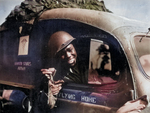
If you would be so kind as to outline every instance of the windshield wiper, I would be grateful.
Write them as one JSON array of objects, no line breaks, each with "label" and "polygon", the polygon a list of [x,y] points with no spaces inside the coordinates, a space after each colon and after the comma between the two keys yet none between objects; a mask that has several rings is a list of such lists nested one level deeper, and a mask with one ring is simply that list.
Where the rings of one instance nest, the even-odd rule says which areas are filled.
[{"label": "windshield wiper", "polygon": [[145,36],[142,37],[141,38],[139,41],[140,43],[144,37],[146,38],[149,32],[150,32],[150,28],[148,28],[148,31]]}]

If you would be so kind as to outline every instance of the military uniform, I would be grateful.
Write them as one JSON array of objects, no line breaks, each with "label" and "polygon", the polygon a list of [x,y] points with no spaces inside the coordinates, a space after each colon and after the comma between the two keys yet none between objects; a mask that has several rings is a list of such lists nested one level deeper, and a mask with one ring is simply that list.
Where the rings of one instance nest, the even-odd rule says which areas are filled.
[{"label": "military uniform", "polygon": [[88,76],[88,65],[85,64],[79,60],[79,57],[77,60],[77,64],[76,62],[75,66],[71,67],[67,69],[62,69],[66,71],[64,73],[63,71],[64,78],[63,78],[65,82],[70,82],[83,84],[87,84],[88,80],[87,78]]}]

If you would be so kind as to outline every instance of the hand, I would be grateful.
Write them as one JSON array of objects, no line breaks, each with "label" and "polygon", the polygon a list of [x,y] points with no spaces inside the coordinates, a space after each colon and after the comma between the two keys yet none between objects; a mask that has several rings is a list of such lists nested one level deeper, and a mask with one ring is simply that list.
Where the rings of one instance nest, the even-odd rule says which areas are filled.
[{"label": "hand", "polygon": [[120,107],[116,113],[137,113],[141,112],[141,110],[145,109],[148,104],[147,100],[142,98],[139,98],[139,99],[126,102],[124,105],[125,106]]},{"label": "hand", "polygon": [[48,87],[48,95],[47,93],[48,99],[48,103],[46,103],[50,106],[50,110],[51,109],[55,106],[57,98],[53,95],[57,95],[62,87],[61,87],[63,82],[65,82],[63,80],[53,81],[53,84],[51,80],[49,80]]},{"label": "hand", "polygon": [[51,75],[54,76],[56,72],[55,68],[50,68],[46,69],[41,69],[43,75],[44,73],[45,75],[48,79],[51,79]]},{"label": "hand", "polygon": [[62,80],[54,81],[52,84],[51,80],[49,80],[49,84],[48,85],[51,89],[51,91],[53,95],[57,95],[61,89],[62,88],[62,84],[65,82]]},{"label": "hand", "polygon": [[61,89],[62,87],[62,83],[64,83],[64,81],[63,80],[53,81],[53,76],[54,76],[56,72],[55,68],[50,68],[46,69],[41,69],[42,73],[46,75],[45,76],[49,79],[48,83],[48,87],[49,87],[53,95],[57,95]]}]

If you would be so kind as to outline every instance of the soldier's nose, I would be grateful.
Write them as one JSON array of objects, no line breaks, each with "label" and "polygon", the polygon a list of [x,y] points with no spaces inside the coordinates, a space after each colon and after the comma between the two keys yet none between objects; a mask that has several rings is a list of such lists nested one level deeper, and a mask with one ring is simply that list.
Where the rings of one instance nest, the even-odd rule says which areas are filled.
[{"label": "soldier's nose", "polygon": [[71,57],[71,53],[70,52],[66,52],[66,56],[69,57]]}]

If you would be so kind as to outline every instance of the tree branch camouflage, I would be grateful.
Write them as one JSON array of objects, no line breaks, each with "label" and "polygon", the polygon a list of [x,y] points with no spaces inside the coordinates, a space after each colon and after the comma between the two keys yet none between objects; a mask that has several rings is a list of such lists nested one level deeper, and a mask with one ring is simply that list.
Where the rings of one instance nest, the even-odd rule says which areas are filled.
[{"label": "tree branch camouflage", "polygon": [[112,12],[105,7],[104,2],[105,1],[93,0],[36,0],[28,1],[30,0],[25,0],[25,1],[21,3],[21,5],[15,7],[11,12],[6,19],[5,23],[1,25],[0,29],[5,26],[5,28],[7,28],[11,27],[10,24],[15,23],[22,23],[33,20],[38,17],[45,11],[48,10],[56,8],[78,8],[94,10],[109,12]]},{"label": "tree branch camouflage", "polygon": [[97,10],[101,11],[110,12],[105,6],[103,1],[100,1],[100,2],[96,0],[37,0],[35,1],[26,1],[22,2],[20,6],[16,6],[14,10],[10,13],[6,19],[7,20],[11,20],[13,17],[13,20],[20,21],[26,21],[30,20],[34,17],[38,16],[40,13],[41,12],[49,9],[60,8],[79,8],[86,9]]}]

